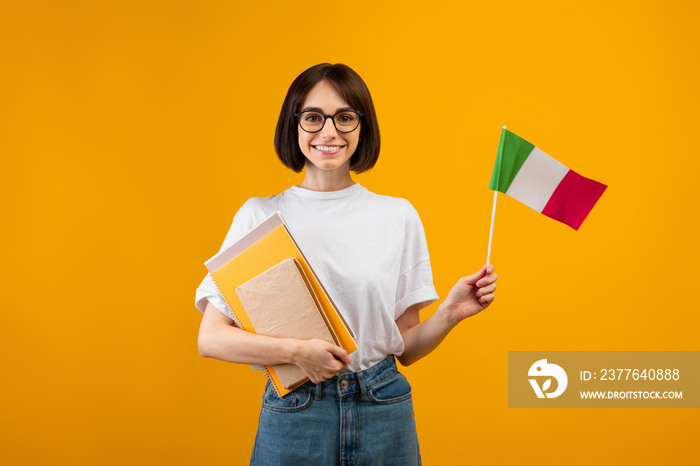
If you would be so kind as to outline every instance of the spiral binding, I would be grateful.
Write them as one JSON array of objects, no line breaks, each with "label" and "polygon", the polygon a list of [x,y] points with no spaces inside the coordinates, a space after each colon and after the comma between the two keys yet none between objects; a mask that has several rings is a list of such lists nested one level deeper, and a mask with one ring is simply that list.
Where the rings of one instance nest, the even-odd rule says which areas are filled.
[{"label": "spiral binding", "polygon": [[[246,330],[242,324],[239,317],[235,312],[233,308],[230,304],[227,298],[222,291],[214,277],[210,275],[213,283],[214,283],[219,293],[224,300],[229,310],[233,316],[235,322],[240,329]],[[263,365],[263,370],[275,390],[278,397],[282,397],[281,391],[280,389],[266,365]]]}]

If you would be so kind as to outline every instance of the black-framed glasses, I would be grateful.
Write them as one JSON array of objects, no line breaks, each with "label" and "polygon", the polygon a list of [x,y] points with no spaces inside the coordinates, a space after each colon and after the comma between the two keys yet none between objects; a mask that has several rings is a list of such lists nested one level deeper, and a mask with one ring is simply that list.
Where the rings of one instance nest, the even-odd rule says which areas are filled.
[{"label": "black-framed glasses", "polygon": [[343,133],[348,133],[354,131],[359,126],[362,113],[351,110],[343,110],[338,112],[333,115],[326,115],[320,112],[313,110],[298,112],[295,115],[298,120],[300,125],[303,130],[309,133],[315,133],[320,131],[325,125],[327,119],[331,119],[337,131]]}]

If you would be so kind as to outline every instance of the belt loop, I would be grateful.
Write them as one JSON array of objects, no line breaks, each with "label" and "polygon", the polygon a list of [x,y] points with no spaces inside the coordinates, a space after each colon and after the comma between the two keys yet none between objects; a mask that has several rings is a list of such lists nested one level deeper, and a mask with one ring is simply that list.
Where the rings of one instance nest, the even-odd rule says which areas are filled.
[{"label": "belt loop", "polygon": [[319,384],[315,384],[316,389],[315,391],[315,395],[314,399],[317,401],[318,401],[322,399],[322,383],[317,383]]},{"label": "belt loop", "polygon": [[360,388],[360,394],[362,399],[366,398],[366,388],[364,376],[363,372],[357,372],[357,378],[358,384]]}]

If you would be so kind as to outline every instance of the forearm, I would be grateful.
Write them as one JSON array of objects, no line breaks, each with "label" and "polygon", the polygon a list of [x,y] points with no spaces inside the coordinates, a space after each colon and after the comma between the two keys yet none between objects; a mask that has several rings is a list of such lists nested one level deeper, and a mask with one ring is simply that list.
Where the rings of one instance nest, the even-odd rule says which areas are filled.
[{"label": "forearm", "polygon": [[320,339],[304,340],[289,338],[277,338],[250,333],[237,328],[229,317],[224,315],[212,305],[208,304],[201,322],[198,343],[199,351],[202,356],[214,358],[229,362],[258,365],[296,364],[314,383],[326,380],[351,362],[347,352],[335,344]]},{"label": "forearm", "polygon": [[299,341],[292,339],[283,339],[254,334],[231,326],[222,326],[212,328],[200,328],[198,343],[199,352],[202,356],[235,363],[258,365],[272,365],[290,363],[294,363],[296,355],[299,351]]},{"label": "forearm", "polygon": [[398,358],[403,365],[409,365],[425,356],[435,349],[455,326],[466,318],[476,315],[491,304],[495,298],[494,292],[496,288],[495,282],[497,278],[493,265],[487,265],[472,275],[461,278],[450,291],[447,297],[429,319],[422,323],[419,322],[418,308],[414,307],[410,308],[396,321],[404,341],[404,353]]},{"label": "forearm", "polygon": [[411,364],[426,356],[436,348],[456,325],[457,321],[450,315],[446,308],[445,303],[442,303],[431,317],[424,321],[410,327],[402,332],[404,343],[404,352],[398,358],[402,365],[406,366]]}]

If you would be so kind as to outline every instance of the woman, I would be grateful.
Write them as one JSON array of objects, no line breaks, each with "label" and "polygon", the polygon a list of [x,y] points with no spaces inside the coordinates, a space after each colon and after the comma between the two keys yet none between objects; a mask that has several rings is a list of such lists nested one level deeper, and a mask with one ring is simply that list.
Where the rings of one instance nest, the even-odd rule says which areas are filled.
[{"label": "woman", "polygon": [[374,194],[352,180],[350,172],[360,173],[372,167],[378,158],[380,143],[378,127],[371,96],[363,80],[346,65],[319,64],[305,71],[293,82],[284,101],[275,136],[275,148],[283,164],[297,172],[305,168],[303,182],[273,197],[249,199],[237,213],[222,248],[229,246],[275,211],[280,211],[319,278],[356,335],[358,349],[350,355],[341,348],[320,340],[279,339],[248,333],[239,329],[208,275],[197,290],[196,306],[204,312],[199,335],[199,347],[201,355],[237,363],[260,365],[291,363],[299,366],[311,380],[283,398],[277,398],[269,383],[266,389],[251,464],[277,465],[282,464],[420,464],[420,459],[409,384],[396,369],[395,358],[407,366],[433,351],[456,324],[488,307],[494,298],[496,276],[491,264],[459,280],[431,317],[420,323],[419,310],[438,299],[432,281],[432,275],[422,223],[413,207],[406,200]]}]

